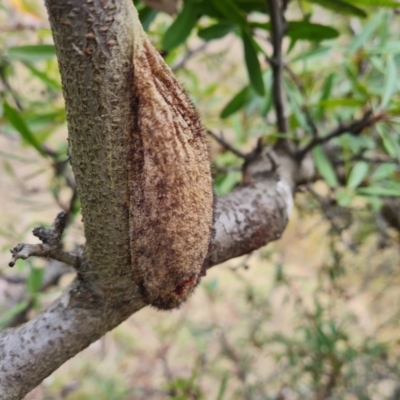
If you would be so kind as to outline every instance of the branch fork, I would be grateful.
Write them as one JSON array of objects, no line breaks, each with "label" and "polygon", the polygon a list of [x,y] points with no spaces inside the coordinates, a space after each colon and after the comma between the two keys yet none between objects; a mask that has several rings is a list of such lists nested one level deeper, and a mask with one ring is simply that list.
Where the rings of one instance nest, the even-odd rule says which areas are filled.
[{"label": "branch fork", "polygon": [[42,227],[35,227],[32,232],[34,236],[38,237],[42,243],[36,244],[30,244],[20,243],[10,250],[13,259],[9,262],[9,267],[13,267],[18,259],[26,259],[33,256],[45,258],[50,258],[64,263],[70,265],[76,269],[78,269],[81,263],[81,259],[79,255],[64,251],[61,246],[61,240],[66,224],[68,216],[67,212],[60,212],[55,219],[52,225],[49,229]]}]

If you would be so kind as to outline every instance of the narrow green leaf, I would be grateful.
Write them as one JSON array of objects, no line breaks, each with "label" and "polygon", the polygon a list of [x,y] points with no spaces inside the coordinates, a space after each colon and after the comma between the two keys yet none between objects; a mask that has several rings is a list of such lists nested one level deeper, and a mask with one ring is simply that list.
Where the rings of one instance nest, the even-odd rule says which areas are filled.
[{"label": "narrow green leaf", "polygon": [[387,57],[387,61],[385,79],[385,84],[383,90],[381,106],[382,110],[387,106],[393,94],[397,88],[397,67],[393,55],[389,54]]},{"label": "narrow green leaf", "polygon": [[[322,90],[320,98],[319,103],[323,102],[328,99],[331,93],[335,76],[335,74],[331,73],[326,79],[324,84]],[[316,113],[318,119],[321,119],[323,116],[323,106],[319,106]]]},{"label": "narrow green leaf", "polygon": [[144,30],[147,31],[149,28],[151,24],[157,15],[158,11],[154,9],[147,6],[145,6],[138,12],[139,18]]},{"label": "narrow green leaf", "polygon": [[234,0],[237,6],[247,14],[253,12],[267,13],[268,9],[268,5],[266,1],[264,0]]},{"label": "narrow green leaf", "polygon": [[361,161],[360,161],[355,164],[350,173],[347,183],[347,187],[351,189],[354,189],[358,187],[363,181],[367,175],[369,170],[369,166],[367,162]]},{"label": "narrow green leaf", "polygon": [[248,97],[249,91],[249,86],[246,86],[235,95],[224,108],[221,112],[220,117],[222,119],[226,118],[240,109],[244,106]]},{"label": "narrow green leaf", "polygon": [[244,49],[245,60],[250,82],[253,88],[260,96],[264,96],[265,92],[264,84],[260,65],[257,54],[257,47],[253,41],[253,38],[244,30],[241,31]]},{"label": "narrow green leaf", "polygon": [[6,326],[12,319],[15,316],[24,310],[28,307],[28,302],[26,301],[22,301],[15,306],[8,310],[0,316],[0,328]]},{"label": "narrow green leaf", "polygon": [[361,48],[368,40],[374,32],[378,27],[382,20],[385,14],[382,12],[378,12],[369,22],[364,28],[360,34],[356,35],[350,43],[346,51],[347,54],[351,54],[355,52]]},{"label": "narrow green leaf", "polygon": [[43,279],[44,273],[44,269],[42,268],[37,268],[33,266],[32,265],[30,272],[27,282],[27,289],[30,294],[34,294],[38,292],[40,289]]},{"label": "narrow green leaf", "polygon": [[53,59],[55,56],[55,49],[54,45],[27,45],[23,46],[15,46],[8,48],[7,54],[10,59],[14,60],[30,62],[34,62]]},{"label": "narrow green leaf", "polygon": [[361,188],[357,189],[357,193],[361,195],[374,196],[381,196],[396,197],[400,197],[400,189],[398,188],[393,188],[395,189],[390,188],[386,188],[374,186],[372,187]]},{"label": "narrow green leaf", "polygon": [[213,25],[206,28],[200,29],[198,32],[198,36],[203,39],[207,41],[215,39],[218,39],[223,37],[234,30],[236,26],[236,25],[231,23],[231,22],[222,21],[218,23]]},{"label": "narrow green leaf", "polygon": [[227,383],[229,375],[227,372],[223,375],[221,382],[217,397],[217,400],[223,400],[226,390],[227,386]]},{"label": "narrow green leaf", "polygon": [[299,61],[305,61],[305,60],[309,61],[315,58],[318,59],[318,58],[322,58],[327,59],[325,58],[329,55],[327,54],[333,49],[330,47],[322,46],[318,46],[318,47],[306,52],[303,52],[296,56],[291,59],[290,62],[293,63]]},{"label": "narrow green leaf", "polygon": [[42,149],[40,144],[25,122],[24,120],[18,111],[10,106],[8,103],[4,102],[3,104],[4,114],[13,127],[21,134],[22,138],[39,152],[42,156],[46,156]]},{"label": "narrow green leaf", "polygon": [[358,17],[365,18],[367,15],[365,11],[345,1],[341,0],[306,0],[306,1],[320,5],[322,7],[338,13],[344,15],[356,16]]},{"label": "narrow green leaf", "polygon": [[365,101],[360,99],[350,98],[333,98],[321,101],[316,105],[318,105],[322,107],[337,107],[341,106],[348,107],[354,106],[352,107],[357,107],[361,106],[365,104]]},{"label": "narrow green leaf", "polygon": [[240,172],[235,171],[227,174],[225,178],[220,183],[216,185],[216,189],[217,193],[219,196],[224,195],[230,192],[238,183],[241,175]]},{"label": "narrow green leaf", "polygon": [[306,21],[290,21],[287,30],[286,35],[294,40],[305,40],[317,42],[324,40],[334,39],[339,36],[339,32],[335,29],[324,25],[313,23]]},{"label": "narrow green leaf", "polygon": [[210,0],[214,6],[225,18],[227,20],[233,23],[236,23],[240,25],[246,25],[247,22],[245,13],[240,10],[232,0]]},{"label": "narrow green leaf", "polygon": [[322,177],[325,181],[330,187],[334,187],[338,186],[338,181],[333,167],[331,163],[327,157],[322,147],[317,145],[312,151],[312,153],[317,170]]},{"label": "narrow green leaf", "polygon": [[162,41],[162,45],[163,49],[168,51],[172,50],[182,43],[187,39],[196,23],[197,19],[197,7],[191,2],[185,2],[182,10],[174,21],[165,33]]},{"label": "narrow green leaf", "polygon": [[37,69],[32,65],[28,62],[23,62],[23,63],[27,69],[28,68],[32,74],[33,75],[40,79],[45,85],[51,89],[57,90],[61,90],[61,83],[51,78],[49,78],[47,74]]},{"label": "narrow green leaf", "polygon": [[390,163],[383,163],[375,170],[371,177],[372,180],[377,181],[378,181],[386,179],[391,178],[397,169],[397,165]]},{"label": "narrow green leaf", "polygon": [[395,8],[400,7],[400,2],[396,0],[347,0],[348,3],[357,4],[361,6],[372,7],[380,7]]}]

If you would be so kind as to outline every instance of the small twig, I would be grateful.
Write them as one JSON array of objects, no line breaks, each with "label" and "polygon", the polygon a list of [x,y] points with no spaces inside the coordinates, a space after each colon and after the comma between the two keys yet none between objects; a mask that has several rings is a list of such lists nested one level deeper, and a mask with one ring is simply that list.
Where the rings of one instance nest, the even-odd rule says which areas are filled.
[{"label": "small twig", "polygon": [[68,215],[66,212],[59,212],[50,229],[39,227],[35,228],[33,231],[34,236],[38,237],[42,242],[41,244],[27,244],[21,243],[11,249],[12,259],[9,264],[10,267],[13,267],[18,259],[26,259],[32,256],[51,258],[72,266],[77,269],[79,268],[81,260],[79,255],[73,254],[62,250],[60,243],[63,231],[64,231]]},{"label": "small twig", "polygon": [[238,150],[229,143],[221,136],[219,136],[214,133],[210,130],[207,130],[207,134],[209,135],[225,148],[237,156],[237,157],[242,158],[246,160],[247,159],[247,155],[239,150]]},{"label": "small twig", "polygon": [[304,148],[300,150],[296,153],[296,158],[301,161],[307,153],[317,146],[327,142],[335,138],[347,133],[354,135],[358,135],[367,127],[382,119],[382,115],[374,116],[371,110],[367,110],[361,119],[355,121],[348,124],[344,124],[340,123],[338,127],[328,134],[322,137],[318,136],[314,137]]},{"label": "small twig", "polygon": [[[270,62],[273,74],[273,100],[277,121],[277,128],[280,133],[287,133],[288,130],[284,107],[284,93],[282,83],[283,83],[282,76],[283,67],[282,54],[282,42],[286,27],[284,16],[284,8],[280,7],[280,0],[267,0],[269,6],[271,23],[272,38],[273,52],[273,56]],[[283,142],[285,139],[279,139],[278,142]]]},{"label": "small twig", "polygon": [[187,53],[183,56],[183,58],[170,68],[174,72],[175,72],[182,68],[184,68],[186,64],[192,57],[201,52],[208,46],[208,42],[206,42],[201,45],[195,49],[191,50],[192,49],[188,49]]}]

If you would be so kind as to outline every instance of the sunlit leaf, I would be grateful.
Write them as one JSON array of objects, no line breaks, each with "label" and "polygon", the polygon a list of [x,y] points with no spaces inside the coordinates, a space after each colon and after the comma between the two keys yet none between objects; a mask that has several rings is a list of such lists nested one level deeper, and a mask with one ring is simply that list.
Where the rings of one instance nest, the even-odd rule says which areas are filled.
[{"label": "sunlit leaf", "polygon": [[348,3],[350,3],[362,6],[373,7],[380,7],[395,8],[400,7],[400,2],[396,0],[347,0]]},{"label": "sunlit leaf", "polygon": [[363,181],[367,175],[369,170],[369,166],[367,162],[361,161],[360,161],[355,164],[350,173],[347,183],[347,187],[351,189],[354,189],[358,187]]},{"label": "sunlit leaf", "polygon": [[374,32],[378,27],[382,20],[385,14],[382,12],[378,12],[364,28],[361,33],[357,34],[347,48],[346,52],[349,54],[353,53],[362,47],[369,39]]},{"label": "sunlit leaf", "polygon": [[400,188],[387,188],[374,186],[370,186],[370,187],[361,188],[357,189],[357,193],[361,195],[376,196],[377,196],[400,197]]},{"label": "sunlit leaf", "polygon": [[387,61],[385,79],[385,84],[383,90],[381,106],[383,109],[387,106],[393,94],[397,89],[397,67],[394,58],[392,54],[387,56]]},{"label": "sunlit leaf", "polygon": [[336,174],[332,165],[321,146],[316,146],[312,151],[312,153],[316,168],[319,173],[330,187],[334,187],[338,186],[338,182]]}]

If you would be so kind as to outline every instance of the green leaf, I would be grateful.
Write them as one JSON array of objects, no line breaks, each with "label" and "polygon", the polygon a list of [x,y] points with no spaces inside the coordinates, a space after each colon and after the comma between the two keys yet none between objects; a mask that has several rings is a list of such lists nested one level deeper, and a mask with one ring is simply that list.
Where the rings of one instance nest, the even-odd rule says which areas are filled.
[{"label": "green leaf", "polygon": [[357,4],[361,6],[372,7],[382,7],[395,8],[400,7],[400,2],[393,0],[347,0],[348,3]]},{"label": "green leaf", "polygon": [[206,28],[200,29],[198,32],[198,36],[203,39],[207,41],[224,37],[227,34],[231,32],[235,29],[236,25],[226,21],[222,21],[218,23],[213,25]]},{"label": "green leaf", "polygon": [[225,18],[227,20],[231,22],[236,23],[240,25],[246,25],[247,21],[246,20],[246,16],[236,5],[232,0],[209,0],[214,6]]},{"label": "green leaf", "polygon": [[49,78],[47,74],[41,71],[40,71],[34,67],[28,62],[23,62],[23,63],[27,69],[28,68],[32,74],[33,75],[40,79],[45,85],[51,89],[57,90],[61,90],[61,83],[51,78]]},{"label": "green leaf", "polygon": [[361,195],[374,196],[381,196],[396,197],[400,197],[400,189],[398,188],[393,188],[395,189],[373,186],[375,187],[371,187],[361,188],[357,189],[357,193]]},{"label": "green leaf", "polygon": [[253,38],[244,30],[241,31],[244,49],[245,60],[250,82],[253,88],[260,96],[264,96],[265,92],[264,84],[260,65],[257,54],[257,47],[253,41]]},{"label": "green leaf", "polygon": [[217,397],[217,400],[223,400],[224,396],[226,391],[228,378],[229,376],[228,372],[226,372],[223,376],[221,382]]},{"label": "green leaf", "polygon": [[372,180],[377,181],[386,179],[391,178],[397,169],[397,165],[390,163],[383,163],[375,170],[371,177]]},{"label": "green leaf", "polygon": [[7,325],[12,319],[15,316],[26,309],[28,306],[28,302],[26,301],[22,301],[15,306],[8,310],[0,316],[0,327],[3,327]]},{"label": "green leaf", "polygon": [[29,62],[34,62],[54,59],[56,54],[54,45],[26,45],[24,46],[15,46],[8,48],[7,54],[10,59],[15,60]]},{"label": "green leaf", "polygon": [[30,272],[27,282],[27,289],[30,294],[36,294],[40,289],[43,279],[44,273],[44,269],[42,268],[37,268],[33,266],[32,265]]},{"label": "green leaf", "polygon": [[228,173],[224,179],[218,184],[216,186],[216,191],[219,196],[224,195],[230,192],[238,183],[240,179],[241,175],[241,173],[237,171],[233,171],[233,172]]},{"label": "green leaf", "polygon": [[385,14],[379,11],[364,28],[360,34],[356,35],[350,43],[347,49],[346,53],[351,54],[355,52],[361,48],[368,40],[374,32],[378,27],[382,20]]},{"label": "green leaf", "polygon": [[309,61],[315,58],[320,58],[327,59],[325,58],[329,55],[328,53],[333,49],[330,47],[322,46],[318,46],[318,47],[306,52],[301,52],[301,53],[290,60],[290,64],[299,61],[305,61],[305,60]]},{"label": "green leaf", "polygon": [[139,17],[139,21],[140,20],[144,30],[147,31],[149,28],[151,24],[157,15],[158,11],[154,9],[147,6],[144,6],[138,13]]},{"label": "green leaf", "polygon": [[168,51],[172,50],[185,41],[189,36],[192,30],[196,23],[197,19],[197,7],[191,2],[185,2],[182,10],[174,21],[165,33],[162,41],[162,45],[163,49]]},{"label": "green leaf", "polygon": [[42,156],[46,156],[40,144],[25,122],[20,113],[15,109],[11,107],[8,103],[4,102],[3,104],[4,114],[14,128],[20,133],[24,140],[37,150]]},{"label": "green leaf", "polygon": [[240,109],[244,106],[248,97],[249,91],[249,86],[246,86],[236,94],[224,108],[221,112],[220,117],[222,119],[226,118]]},{"label": "green leaf", "polygon": [[354,189],[358,187],[363,181],[367,175],[369,170],[369,166],[367,162],[361,161],[360,161],[355,164],[350,173],[347,183],[347,187],[351,189]]},{"label": "green leaf", "polygon": [[335,29],[328,26],[307,22],[309,21],[290,21],[287,30],[286,35],[295,40],[305,40],[319,42],[319,41],[333,39],[339,36],[339,32]]},{"label": "green leaf", "polygon": [[387,106],[393,94],[397,88],[397,67],[393,55],[389,54],[387,57],[387,61],[385,79],[385,84],[383,90],[381,106],[382,110]]},{"label": "green leaf", "polygon": [[331,163],[327,157],[322,147],[317,145],[312,151],[312,153],[317,170],[319,173],[330,187],[334,187],[338,186],[338,181],[335,172]]},{"label": "green leaf", "polygon": [[267,13],[268,9],[268,6],[267,1],[263,0],[234,0],[237,6],[247,14],[253,12]]},{"label": "green leaf", "polygon": [[[319,101],[319,103],[323,102],[328,99],[331,93],[335,76],[335,74],[331,73],[326,79],[324,84],[322,90]],[[323,111],[323,107],[319,106],[316,113],[317,114],[317,118],[320,119],[322,118],[324,113]]]},{"label": "green leaf", "polygon": [[365,11],[349,3],[342,0],[306,0],[306,1],[320,5],[322,7],[338,13],[344,15],[356,16],[358,17],[365,18],[367,15]]},{"label": "green leaf", "polygon": [[323,107],[340,107],[338,106],[351,107],[349,106],[357,107],[361,106],[365,104],[365,101],[360,99],[348,98],[333,98],[321,101],[316,105]]}]

